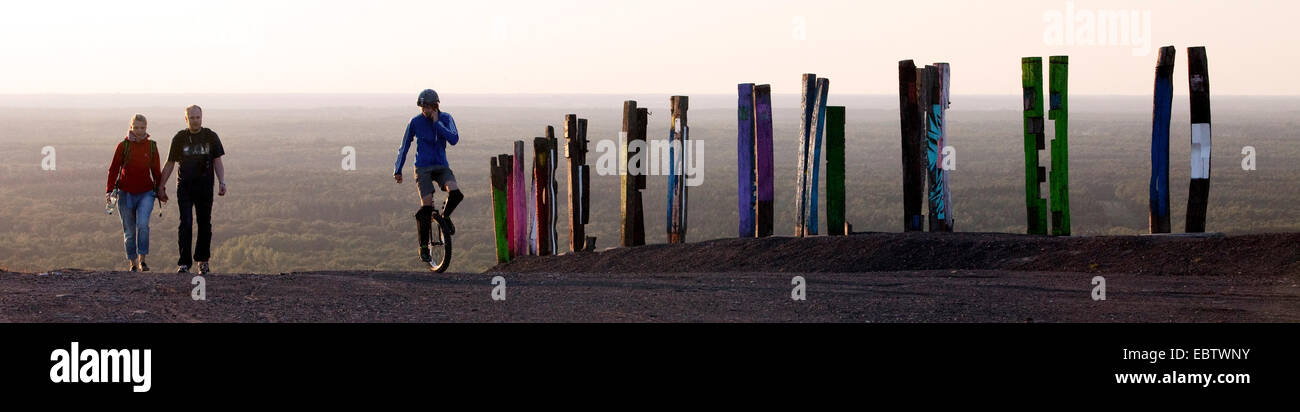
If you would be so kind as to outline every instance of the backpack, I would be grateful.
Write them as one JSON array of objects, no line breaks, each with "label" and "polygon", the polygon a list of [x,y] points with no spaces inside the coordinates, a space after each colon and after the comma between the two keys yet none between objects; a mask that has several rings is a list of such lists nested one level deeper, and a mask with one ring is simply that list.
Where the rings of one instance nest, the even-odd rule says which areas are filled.
[{"label": "backpack", "polygon": [[[128,160],[127,156],[130,152],[131,140],[126,139],[123,149],[121,153],[123,161],[122,165],[114,185],[115,191],[120,183],[121,175],[125,173],[125,167]],[[157,152],[156,141],[150,140],[150,152],[146,155],[147,163],[151,162],[152,158]],[[157,182],[153,180],[152,173],[147,173],[154,186],[155,193],[158,188]]]}]

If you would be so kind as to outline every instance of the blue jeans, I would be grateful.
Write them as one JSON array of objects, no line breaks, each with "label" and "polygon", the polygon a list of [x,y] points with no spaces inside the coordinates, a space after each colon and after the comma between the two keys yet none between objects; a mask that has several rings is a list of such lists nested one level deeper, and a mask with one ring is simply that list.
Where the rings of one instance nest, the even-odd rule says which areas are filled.
[{"label": "blue jeans", "polygon": [[125,192],[120,193],[118,201],[118,207],[123,226],[125,251],[128,260],[135,260],[138,255],[147,255],[149,251],[149,241],[150,235],[149,222],[155,199],[155,192],[151,190],[140,194],[133,194]]}]

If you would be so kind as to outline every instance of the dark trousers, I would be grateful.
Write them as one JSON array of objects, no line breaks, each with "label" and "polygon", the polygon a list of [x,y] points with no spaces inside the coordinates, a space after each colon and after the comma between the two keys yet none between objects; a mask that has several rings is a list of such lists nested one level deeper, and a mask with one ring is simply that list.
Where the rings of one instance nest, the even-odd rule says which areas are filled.
[{"label": "dark trousers", "polygon": [[[210,257],[210,246],[212,234],[211,217],[211,212],[213,201],[213,188],[211,184],[204,185],[200,184],[193,187],[186,187],[178,186],[176,194],[180,210],[179,219],[178,237],[179,253],[178,266],[191,266],[195,261],[206,262]],[[193,226],[195,214],[197,214],[198,236],[197,243],[191,256],[191,244],[193,236]]]}]

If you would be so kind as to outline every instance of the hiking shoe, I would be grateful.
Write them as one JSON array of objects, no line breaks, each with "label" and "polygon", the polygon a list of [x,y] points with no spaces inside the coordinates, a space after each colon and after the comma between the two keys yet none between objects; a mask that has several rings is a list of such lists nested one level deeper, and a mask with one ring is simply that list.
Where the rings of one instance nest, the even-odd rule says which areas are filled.
[{"label": "hiking shoe", "polygon": [[150,270],[149,265],[148,267],[147,263],[142,260],[141,260],[138,265],[139,271],[142,272],[149,272]]},{"label": "hiking shoe", "polygon": [[423,262],[427,263],[431,262],[432,258],[428,247],[419,247],[420,258]]},{"label": "hiking shoe", "polygon": [[180,274],[184,274],[189,273],[190,266],[188,265],[179,265],[176,273]]},{"label": "hiking shoe", "polygon": [[209,268],[208,262],[200,262],[199,265],[199,275],[205,275],[210,273],[211,272]]}]

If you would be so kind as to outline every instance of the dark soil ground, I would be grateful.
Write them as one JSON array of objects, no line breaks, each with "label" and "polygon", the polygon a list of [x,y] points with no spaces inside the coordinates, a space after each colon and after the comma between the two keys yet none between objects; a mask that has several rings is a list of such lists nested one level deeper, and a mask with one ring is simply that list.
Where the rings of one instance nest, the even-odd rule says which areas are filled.
[{"label": "dark soil ground", "polygon": [[[653,245],[550,257],[524,257],[481,274],[433,274],[425,272],[302,272],[276,275],[212,274],[205,276],[206,301],[192,300],[193,276],[167,273],[92,272],[70,269],[38,273],[0,272],[0,322],[832,322],[1300,322],[1300,233],[1213,237],[1147,236],[1059,238],[1003,234],[868,233],[845,237],[726,239],[680,245]],[[1106,300],[1092,300],[1094,276],[1105,277]],[[806,300],[791,300],[796,275],[806,281]],[[494,276],[505,278],[505,301],[493,300]]]}]

